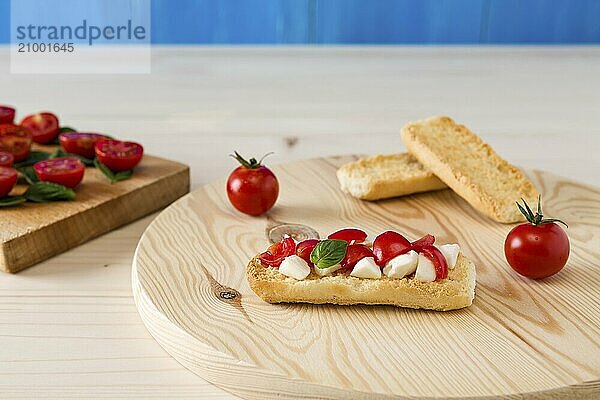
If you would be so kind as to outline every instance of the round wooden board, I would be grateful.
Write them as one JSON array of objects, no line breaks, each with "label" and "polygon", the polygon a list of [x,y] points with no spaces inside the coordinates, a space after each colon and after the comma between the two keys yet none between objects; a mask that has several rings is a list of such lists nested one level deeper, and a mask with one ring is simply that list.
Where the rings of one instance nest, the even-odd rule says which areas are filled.
[{"label": "round wooden board", "polygon": [[[133,261],[133,289],[139,311],[152,336],[181,364],[214,384],[244,398],[322,399],[455,398],[530,398],[535,399],[600,398],[600,191],[574,182],[536,171],[528,173],[544,196],[546,214],[568,221],[572,250],[568,265],[561,273],[542,281],[527,280],[512,271],[503,258],[503,241],[510,228],[483,217],[449,189],[379,202],[362,202],[340,192],[334,170],[353,157],[337,157],[291,163],[273,168],[281,183],[280,199],[267,217],[250,218],[234,211],[227,200],[224,181],[210,184],[181,199],[160,214],[143,235]],[[373,234],[392,228],[414,238],[433,232],[440,243],[457,242],[477,266],[476,298],[472,307],[452,312],[437,312],[378,306],[271,305],[262,301],[250,289],[243,272],[249,259],[267,247],[266,229],[281,222],[304,223],[324,235],[341,227],[358,226]]]}]

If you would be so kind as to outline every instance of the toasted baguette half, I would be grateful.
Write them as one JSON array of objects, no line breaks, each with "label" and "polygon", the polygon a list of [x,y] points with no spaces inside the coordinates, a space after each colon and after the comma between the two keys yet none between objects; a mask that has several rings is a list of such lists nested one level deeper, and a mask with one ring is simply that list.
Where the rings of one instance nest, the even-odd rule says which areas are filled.
[{"label": "toasted baguette half", "polygon": [[510,223],[525,220],[514,203],[522,198],[532,203],[536,203],[538,194],[533,184],[520,170],[503,159],[486,143],[464,126],[456,123],[449,117],[432,117],[425,120],[408,123],[401,131],[402,140],[412,154],[439,178],[480,212],[499,222]]},{"label": "toasted baguette half", "polygon": [[337,176],[341,189],[354,197],[365,200],[376,200],[448,188],[445,184],[419,162],[415,157],[408,153],[387,155],[378,155],[346,164],[338,169]]},{"label": "toasted baguette half", "polygon": [[339,273],[330,276],[320,277],[313,272],[304,280],[299,281],[283,275],[273,268],[263,266],[257,257],[251,260],[246,270],[247,278],[251,288],[260,298],[270,303],[299,303],[351,305],[355,304],[388,305],[411,308],[444,311],[463,308],[471,305],[475,294],[476,271],[472,261],[460,252],[455,268],[449,271],[448,279],[432,282],[420,282],[413,277],[394,279],[384,276],[379,279],[362,279]]}]

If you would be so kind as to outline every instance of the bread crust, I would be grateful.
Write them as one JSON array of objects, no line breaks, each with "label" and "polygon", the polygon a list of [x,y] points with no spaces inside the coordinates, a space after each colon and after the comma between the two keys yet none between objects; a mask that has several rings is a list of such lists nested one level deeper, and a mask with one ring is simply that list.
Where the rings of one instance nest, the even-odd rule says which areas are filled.
[{"label": "bread crust", "polygon": [[520,170],[503,159],[486,143],[464,126],[457,124],[449,117],[432,117],[425,120],[408,123],[401,131],[402,140],[412,154],[446,184],[481,213],[499,222],[512,223],[525,220],[514,203],[522,198],[532,203],[536,202],[538,193],[533,184]]},{"label": "bread crust", "polygon": [[355,304],[390,305],[409,308],[445,311],[463,308],[471,305],[475,295],[476,273],[474,263],[461,253],[458,258],[455,268],[449,271],[448,279],[432,282],[419,282],[414,277],[398,279],[389,278],[385,276],[379,279],[360,279],[340,272],[331,276],[319,277],[313,272],[304,280],[299,281],[281,274],[274,268],[262,265],[257,256],[250,261],[246,270],[247,279],[251,288],[260,298],[270,303],[301,303],[351,305]]},{"label": "bread crust", "polygon": [[337,176],[341,189],[354,197],[365,200],[376,200],[435,190],[444,189],[448,187],[413,156],[409,153],[401,153],[386,155],[376,155],[365,159],[361,159],[344,165],[337,170]]}]

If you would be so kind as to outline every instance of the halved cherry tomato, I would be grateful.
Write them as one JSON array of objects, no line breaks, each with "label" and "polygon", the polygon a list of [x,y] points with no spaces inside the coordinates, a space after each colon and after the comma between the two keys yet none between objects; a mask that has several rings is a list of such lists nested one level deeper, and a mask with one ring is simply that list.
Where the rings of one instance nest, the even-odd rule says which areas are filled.
[{"label": "halved cherry tomato", "polygon": [[19,162],[25,160],[28,156],[31,148],[32,140],[32,135],[30,131],[25,128],[12,124],[2,124],[0,127],[0,151],[4,151],[12,154],[14,158],[14,162]]},{"label": "halved cherry tomato", "polygon": [[7,152],[0,151],[0,166],[7,167],[12,167],[14,160],[14,158],[12,154]]},{"label": "halved cherry tomato", "polygon": [[417,251],[415,252],[420,252],[423,246],[432,246],[435,242],[435,238],[432,234],[427,234],[421,238],[416,241],[412,242],[411,245],[412,250]]},{"label": "halved cherry tomato", "polygon": [[70,153],[79,155],[92,160],[95,156],[95,145],[100,140],[105,139],[105,136],[100,134],[94,133],[72,132],[67,132],[59,134],[59,141],[64,150]]},{"label": "halved cherry tomato", "polygon": [[357,262],[366,257],[375,257],[372,251],[366,246],[362,244],[352,244],[347,246],[346,254],[344,258],[340,263],[342,271],[350,271],[355,266]]},{"label": "halved cherry tomato", "polygon": [[18,174],[16,170],[12,168],[6,167],[0,167],[0,198],[8,195],[11,191],[17,182]]},{"label": "halved cherry tomato", "polygon": [[59,132],[60,127],[59,125],[59,121],[56,115],[46,112],[26,116],[21,122],[20,125],[26,128],[32,132],[34,142],[42,144],[50,142],[56,138]]},{"label": "halved cherry tomato", "polygon": [[75,158],[57,158],[39,162],[34,165],[34,169],[36,174],[41,181],[51,182],[62,185],[69,188],[75,188],[82,180],[84,175],[85,167],[81,161]]},{"label": "halved cherry tomato", "polygon": [[111,139],[102,139],[97,142],[95,146],[95,152],[99,161],[111,170],[115,172],[119,172],[133,169],[140,161],[143,155],[143,148],[140,144],[133,142],[128,142]]},{"label": "halved cherry tomato", "polygon": [[307,262],[310,266],[314,265],[310,259],[310,256],[313,250],[320,241],[316,239],[308,239],[299,243],[296,247],[296,254]]},{"label": "halved cherry tomato", "polygon": [[357,243],[363,243],[367,237],[367,233],[359,229],[353,228],[346,228],[333,233],[328,236],[328,239],[333,239],[344,240],[350,244]]},{"label": "halved cherry tomato", "polygon": [[263,253],[259,256],[260,261],[265,265],[273,267],[278,268],[285,257],[295,254],[296,250],[296,245],[294,241],[291,237],[284,237],[281,241],[271,245],[267,251]]},{"label": "halved cherry tomato", "polygon": [[432,245],[426,245],[421,248],[419,252],[429,259],[433,264],[435,268],[436,274],[436,280],[446,279],[448,275],[448,267],[446,259],[439,249]]},{"label": "halved cherry tomato", "polygon": [[13,124],[15,115],[15,109],[11,107],[7,106],[0,106],[0,124]]},{"label": "halved cherry tomato", "polygon": [[373,244],[373,253],[375,256],[376,263],[380,266],[384,266],[390,260],[399,255],[406,253],[411,249],[411,244],[405,237],[398,233],[391,231],[387,231],[377,236]]}]

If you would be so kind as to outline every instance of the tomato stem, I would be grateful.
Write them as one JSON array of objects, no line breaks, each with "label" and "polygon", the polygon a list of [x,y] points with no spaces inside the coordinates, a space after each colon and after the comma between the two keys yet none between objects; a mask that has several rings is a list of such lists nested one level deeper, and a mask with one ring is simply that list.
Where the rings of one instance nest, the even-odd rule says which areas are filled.
[{"label": "tomato stem", "polygon": [[260,160],[261,161],[257,161],[256,158],[251,158],[247,160],[243,157],[236,151],[234,151],[234,154],[230,154],[231,157],[237,160],[240,164],[246,168],[251,169],[255,169],[261,166],[264,159],[268,156],[274,154],[274,152],[270,152],[264,155]]},{"label": "tomato stem", "polygon": [[538,198],[537,212],[534,214],[533,212],[525,200],[526,199],[521,198],[523,206],[517,202],[516,203],[521,213],[524,215],[528,222],[535,226],[538,226],[547,223],[551,223],[555,222],[563,224],[564,226],[568,228],[568,225],[563,221],[558,219],[550,218],[544,218],[542,211],[541,200],[541,195],[539,195]]}]

